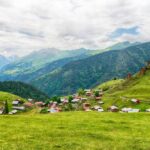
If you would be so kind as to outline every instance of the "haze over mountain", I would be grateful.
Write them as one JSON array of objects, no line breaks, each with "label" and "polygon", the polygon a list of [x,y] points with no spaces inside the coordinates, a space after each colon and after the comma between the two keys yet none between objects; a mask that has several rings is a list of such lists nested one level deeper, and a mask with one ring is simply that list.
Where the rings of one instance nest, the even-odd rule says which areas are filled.
[{"label": "haze over mountain", "polygon": [[118,43],[108,48],[100,50],[90,50],[82,48],[75,50],[59,51],[61,50],[55,49],[49,49],[41,50],[33,52],[30,54],[17,60],[16,62],[8,64],[2,68],[0,77],[1,76],[0,80],[13,80],[30,81],[36,77],[38,77],[46,74],[58,68],[62,67],[66,64],[73,61],[83,59],[109,50],[109,51],[116,48],[117,50],[128,47],[133,45],[137,45],[138,44],[137,42],[133,43],[129,42],[124,42],[122,43]]},{"label": "haze over mountain", "polygon": [[59,69],[42,76],[32,81],[32,84],[38,87],[43,91],[50,95],[60,95],[67,94],[75,92],[78,88],[89,88],[113,78],[121,78],[127,76],[128,73],[134,73],[138,71],[139,69],[145,65],[145,62],[150,60],[150,43],[146,43],[138,45],[129,47],[123,50],[114,50],[95,55],[82,60],[71,62]]}]

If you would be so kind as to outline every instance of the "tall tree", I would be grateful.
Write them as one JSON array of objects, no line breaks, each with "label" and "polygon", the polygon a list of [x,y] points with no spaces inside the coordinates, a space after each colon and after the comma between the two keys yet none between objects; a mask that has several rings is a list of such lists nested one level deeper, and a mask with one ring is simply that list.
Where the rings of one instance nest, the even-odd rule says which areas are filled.
[{"label": "tall tree", "polygon": [[4,113],[7,114],[9,113],[9,108],[7,100],[6,99],[5,104]]}]

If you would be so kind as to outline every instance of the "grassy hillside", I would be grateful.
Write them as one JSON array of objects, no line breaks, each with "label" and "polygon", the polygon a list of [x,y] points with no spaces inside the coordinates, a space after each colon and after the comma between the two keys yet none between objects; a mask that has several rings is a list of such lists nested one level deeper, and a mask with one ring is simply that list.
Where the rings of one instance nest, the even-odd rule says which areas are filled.
[{"label": "grassy hillside", "polygon": [[79,89],[80,88],[91,88],[98,84],[105,82],[116,77],[119,78],[125,77],[129,72],[132,73],[136,73],[141,67],[145,66],[145,62],[149,60],[150,60],[150,43],[145,43],[143,44],[130,47],[129,47],[123,50],[117,50],[105,52],[82,60],[72,62],[68,64],[67,64],[58,70],[56,71],[51,72],[40,77],[32,81],[33,85],[38,86],[40,90],[44,91],[45,92],[50,96],[55,95],[65,95],[73,93]]},{"label": "grassy hillside", "polygon": [[96,90],[97,89],[103,89],[103,91],[105,91],[109,89],[114,88],[119,85],[125,81],[124,79],[116,79],[112,80],[105,82],[104,83],[97,86],[95,87],[97,88],[93,88]]},{"label": "grassy hillside", "polygon": [[[139,74],[134,75],[130,80],[125,79],[127,80],[122,81],[118,84],[113,86],[110,88],[108,88],[108,92],[107,90],[104,95],[103,100],[105,103],[105,105],[103,106],[107,107],[111,105],[116,105],[120,107],[120,108],[125,107],[129,107],[140,108],[141,110],[145,110],[146,108],[150,108],[150,70],[148,70],[145,75],[141,76],[139,76]],[[130,101],[132,98],[136,98],[141,100],[141,104],[136,105],[134,104]],[[100,86],[100,88],[105,88],[103,85],[106,85],[104,84]],[[106,83],[106,84],[107,85],[110,82]],[[120,80],[116,81],[119,82],[119,81]],[[111,80],[110,84],[112,82]]]},{"label": "grassy hillside", "polygon": [[55,150],[59,149],[64,150],[117,150],[146,150],[150,149],[150,131],[150,115],[145,113],[131,114],[109,113],[85,112],[71,112],[67,113],[63,113],[48,115],[36,115],[4,116],[0,116],[0,134],[1,132],[0,141],[0,149],[7,150],[39,150],[41,149],[46,150]]},{"label": "grassy hillside", "polygon": [[0,90],[0,106],[4,104],[3,103],[6,99],[9,105],[11,105],[13,100],[19,99],[23,101],[25,101],[25,99],[19,96],[12,94],[11,94],[7,92],[1,92]]},{"label": "grassy hillside", "polygon": [[6,81],[4,82],[0,82],[0,91],[8,92],[14,94],[15,94],[27,99],[30,98],[38,100],[43,100],[43,101],[49,98],[47,95],[39,90],[38,90],[32,86],[21,82],[10,81]]}]

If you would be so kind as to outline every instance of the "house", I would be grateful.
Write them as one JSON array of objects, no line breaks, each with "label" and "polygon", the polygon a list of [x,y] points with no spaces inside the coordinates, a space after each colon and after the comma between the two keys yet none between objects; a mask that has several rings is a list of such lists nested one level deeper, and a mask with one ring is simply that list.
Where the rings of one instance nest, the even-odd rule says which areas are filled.
[{"label": "house", "polygon": [[121,111],[123,112],[127,112],[132,111],[132,108],[122,108]]},{"label": "house", "polygon": [[0,115],[4,113],[2,112],[4,111],[0,110]]},{"label": "house", "polygon": [[89,89],[86,89],[83,91],[87,92],[91,92],[93,90]]},{"label": "house", "polygon": [[62,109],[58,107],[54,107],[56,108],[52,107],[46,111],[48,111],[48,112],[52,113],[56,113],[62,111]]},{"label": "house", "polygon": [[11,110],[13,111],[9,112],[10,115],[15,114],[19,111],[16,110]]},{"label": "house", "polygon": [[0,107],[0,115],[4,113],[4,107]]},{"label": "house", "polygon": [[100,112],[104,112],[104,109],[101,107],[96,111]]},{"label": "house", "polygon": [[76,98],[72,100],[72,103],[76,103],[80,101],[81,100]]},{"label": "house", "polygon": [[16,110],[21,110],[21,111],[25,110],[25,107],[23,106],[13,106],[12,108]]},{"label": "house", "polygon": [[52,113],[56,113],[58,111],[54,108],[51,108],[47,110],[48,112]]},{"label": "house", "polygon": [[17,99],[19,100],[16,100],[12,101],[12,105],[14,106],[18,106],[18,105],[22,104],[21,100]]},{"label": "house", "polygon": [[28,99],[28,102],[33,103],[35,103],[35,100],[33,99]]},{"label": "house", "polygon": [[91,111],[90,106],[92,106],[88,103],[83,103],[83,107],[84,111]]},{"label": "house", "polygon": [[97,110],[101,108],[101,107],[97,105],[92,108],[95,110]]},{"label": "house", "polygon": [[127,108],[122,108],[123,109],[120,111],[124,112],[131,113],[134,112],[132,113],[136,112],[140,112],[140,110],[139,109]]},{"label": "house", "polygon": [[32,108],[34,106],[31,102],[27,102],[23,104],[25,105],[24,106],[27,108]]},{"label": "house", "polygon": [[150,109],[146,109],[146,112],[150,112]]},{"label": "house", "polygon": [[81,101],[86,101],[88,99],[86,98],[81,98]]},{"label": "house", "polygon": [[49,106],[51,108],[56,108],[57,106],[57,102],[51,102]]},{"label": "house", "polygon": [[101,100],[102,97],[95,97],[95,101],[96,99],[97,101]]},{"label": "house", "polygon": [[92,96],[92,92],[86,92],[86,96]]},{"label": "house", "polygon": [[64,104],[67,104],[69,102],[68,99],[64,98],[61,98],[61,102]]},{"label": "house", "polygon": [[86,94],[86,96],[91,96],[92,94],[92,90],[90,89],[86,89],[84,90]]},{"label": "house", "polygon": [[129,113],[135,113],[140,112],[140,109],[133,109],[129,111],[127,112]]},{"label": "house", "polygon": [[136,99],[131,99],[131,102],[138,104],[141,102],[140,100]]},{"label": "house", "polygon": [[102,96],[103,96],[104,93],[103,92],[99,92],[99,95]]},{"label": "house", "polygon": [[99,101],[98,104],[100,104],[100,105],[105,103],[103,101]]},{"label": "house", "polygon": [[42,107],[46,104],[44,102],[40,101],[39,102],[35,102],[35,105],[38,107]]},{"label": "house", "polygon": [[113,105],[114,106],[109,107],[108,110],[112,112],[118,112],[119,111],[118,107]]}]

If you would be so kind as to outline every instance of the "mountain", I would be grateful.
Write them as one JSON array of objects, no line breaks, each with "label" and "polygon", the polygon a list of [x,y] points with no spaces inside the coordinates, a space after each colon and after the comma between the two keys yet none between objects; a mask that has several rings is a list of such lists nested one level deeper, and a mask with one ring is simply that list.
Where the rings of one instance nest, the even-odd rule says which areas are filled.
[{"label": "mountain", "polygon": [[[101,88],[105,90],[105,93],[103,97],[104,104],[104,108],[108,108],[108,106],[115,105],[119,107],[120,108],[125,107],[136,108],[140,108],[142,112],[143,111],[146,111],[144,110],[149,109],[150,99],[149,101],[150,93],[150,68],[147,68],[147,70],[143,75],[139,72],[134,75],[129,79],[121,80],[113,80],[105,83],[97,87],[100,88]],[[141,103],[137,105],[133,104],[131,101],[131,99],[137,99],[141,100]],[[107,89],[106,87],[107,85]]]},{"label": "mountain", "polygon": [[32,81],[32,84],[37,87],[51,96],[56,94],[57,95],[64,95],[69,94],[74,92],[79,88],[90,88],[96,85],[116,77],[119,78],[125,77],[129,72],[134,73],[138,71],[139,69],[145,65],[145,62],[150,60],[150,43],[144,43],[134,46],[132,46],[122,50],[115,50],[109,51],[80,60],[68,63],[66,65],[59,69],[42,76]]},{"label": "mountain", "polygon": [[119,50],[124,49],[128,47],[135,46],[143,43],[137,42],[132,42],[132,43],[128,41],[124,41],[126,42],[121,42],[113,45],[105,49],[106,50]]},{"label": "mountain", "polygon": [[10,62],[7,58],[1,55],[0,56],[0,69],[6,65]]},{"label": "mountain", "polygon": [[38,100],[42,100],[43,101],[48,99],[49,97],[47,95],[40,91],[30,85],[20,82],[10,81],[6,81],[4,82],[0,82],[0,91],[11,93],[27,99],[30,98]]},{"label": "mountain", "polygon": [[[30,66],[30,68],[25,65],[22,66],[22,62],[20,62],[20,61],[14,64],[10,64],[4,67],[3,68],[0,73],[0,80],[2,81],[11,80],[15,80],[20,81],[29,82],[35,78],[37,78],[39,76],[45,75],[45,74],[50,72],[61,67],[70,62],[77,60],[83,59],[89,57],[91,55],[93,55],[87,50],[83,49],[79,49],[79,50],[68,51],[66,52],[70,54],[67,57],[54,61],[47,63],[43,66],[39,66],[39,69],[34,70],[34,67]],[[69,56],[73,56],[74,57],[69,57]]]},{"label": "mountain", "polygon": [[51,63],[58,60],[66,58],[75,57],[88,57],[88,52],[89,50],[82,48],[80,49],[74,50],[62,51],[55,49],[46,49],[38,51],[33,52],[30,54],[22,58],[21,58],[15,62],[8,65],[3,68],[2,73],[6,75],[7,76],[15,76],[23,74],[29,74],[34,72],[44,67],[50,63]]},{"label": "mountain", "polygon": [[[58,69],[68,63],[73,62],[73,61],[82,59],[95,55],[102,53],[102,52],[111,50],[115,48],[117,49],[127,47],[132,45],[136,45],[138,44],[137,42],[133,43],[127,42],[121,42],[123,43],[119,43],[112,46],[103,50],[90,50],[82,48],[74,50],[62,51],[53,48],[49,49],[45,49],[33,52],[30,54],[20,59],[15,56],[8,58],[8,59],[12,61],[13,60],[14,63],[10,63],[2,68],[0,72],[0,79],[1,81],[10,80],[17,80],[27,82],[29,82],[34,79],[51,72],[52,71],[56,69]],[[14,62],[14,59],[15,60],[17,61]]]}]

